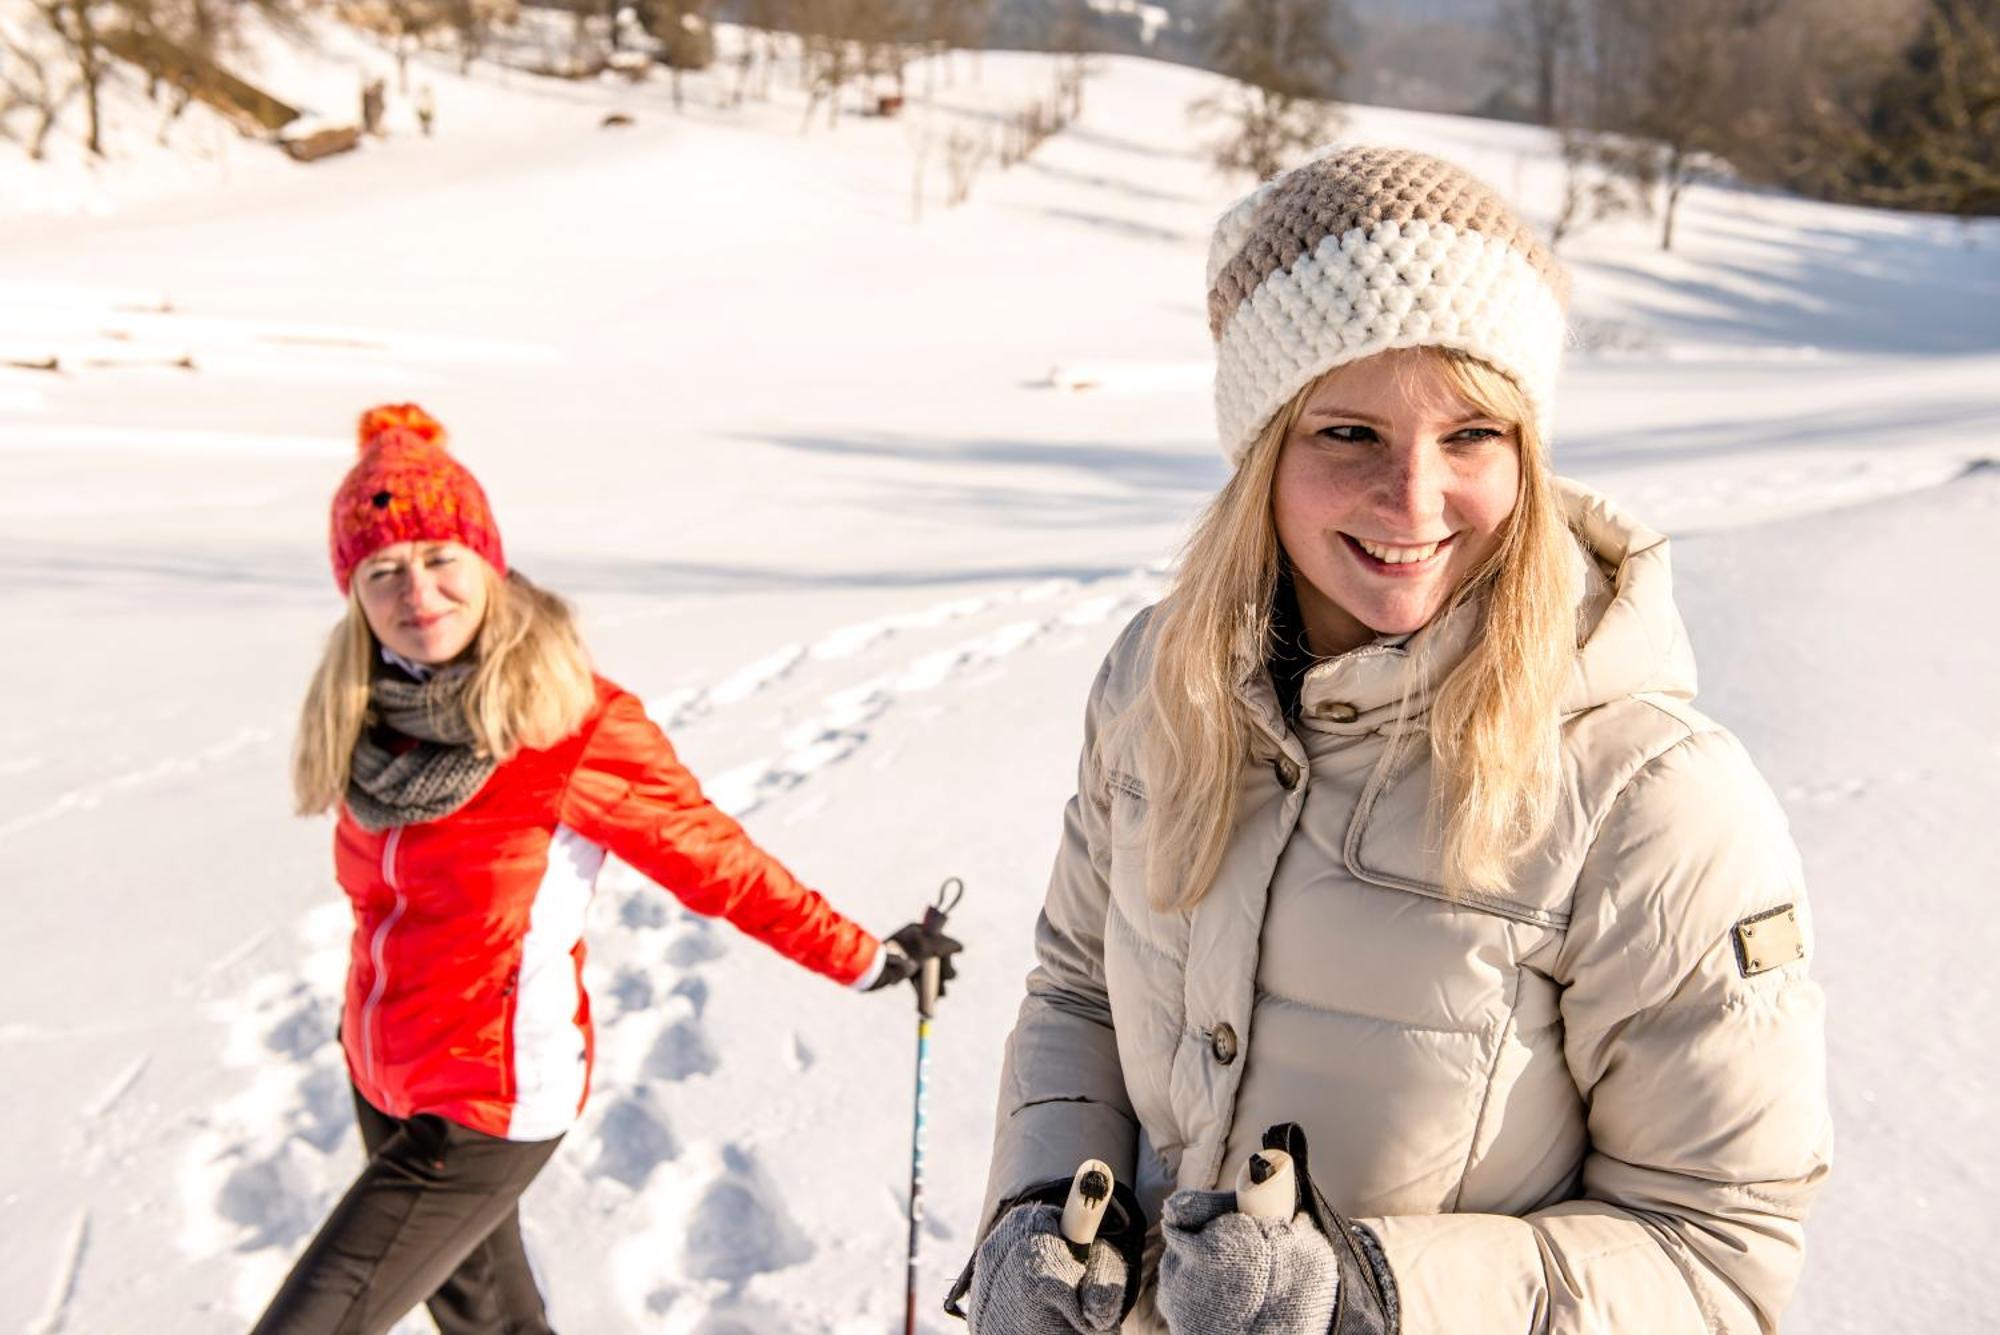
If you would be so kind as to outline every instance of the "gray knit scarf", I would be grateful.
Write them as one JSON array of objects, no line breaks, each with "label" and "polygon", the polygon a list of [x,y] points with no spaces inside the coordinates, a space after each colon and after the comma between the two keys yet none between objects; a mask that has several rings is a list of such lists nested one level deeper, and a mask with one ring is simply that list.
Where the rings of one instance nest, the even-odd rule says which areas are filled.
[{"label": "gray knit scarf", "polygon": [[461,703],[473,672],[468,666],[439,671],[423,681],[413,681],[393,671],[377,673],[370,685],[370,726],[365,727],[353,753],[346,803],[356,822],[369,831],[441,819],[468,803],[494,771],[497,762],[478,751]]}]

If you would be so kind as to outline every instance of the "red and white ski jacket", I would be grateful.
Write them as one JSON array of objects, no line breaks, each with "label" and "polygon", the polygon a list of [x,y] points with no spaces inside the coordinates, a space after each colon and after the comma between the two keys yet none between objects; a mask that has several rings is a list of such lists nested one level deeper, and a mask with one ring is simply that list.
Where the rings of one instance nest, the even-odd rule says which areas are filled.
[{"label": "red and white ski jacket", "polygon": [[797,880],[708,799],[634,696],[599,678],[597,706],[578,732],[550,749],[522,752],[499,767],[470,802],[444,819],[372,832],[361,829],[343,805],[335,835],[336,874],[353,905],[355,920],[341,1037],[352,1079],[367,1101],[396,1118],[432,1112],[480,1132],[516,1140],[542,1140],[565,1132],[581,1110],[590,1079],[593,1035],[583,978],[585,913],[606,854],[613,854],[666,888],[697,914],[720,916],[804,966],[850,985],[874,970],[878,941]]}]

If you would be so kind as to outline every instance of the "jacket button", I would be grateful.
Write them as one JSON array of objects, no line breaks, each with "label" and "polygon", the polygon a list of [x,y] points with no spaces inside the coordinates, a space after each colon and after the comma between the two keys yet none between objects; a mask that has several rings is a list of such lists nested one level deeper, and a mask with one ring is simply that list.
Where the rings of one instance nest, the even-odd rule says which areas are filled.
[{"label": "jacket button", "polygon": [[1281,756],[1274,761],[1274,772],[1282,785],[1289,790],[1298,786],[1302,773],[1300,767],[1289,758]]},{"label": "jacket button", "polygon": [[1211,1052],[1217,1062],[1225,1066],[1232,1064],[1238,1053],[1238,1042],[1236,1033],[1231,1025],[1224,1023],[1217,1026],[1211,1031],[1210,1040]]}]

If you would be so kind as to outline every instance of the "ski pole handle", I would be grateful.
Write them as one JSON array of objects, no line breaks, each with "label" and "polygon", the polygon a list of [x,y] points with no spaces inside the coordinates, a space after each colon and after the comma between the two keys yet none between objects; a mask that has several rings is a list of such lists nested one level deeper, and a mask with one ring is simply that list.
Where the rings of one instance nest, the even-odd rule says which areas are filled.
[{"label": "ski pole handle", "polygon": [[918,1008],[920,1016],[927,1020],[934,1017],[941,988],[941,961],[932,957],[923,961],[920,967]]},{"label": "ski pole handle", "polygon": [[[963,894],[963,883],[956,876],[946,880],[940,890],[938,902],[925,908],[922,925],[925,934],[942,933],[951,910],[955,909]],[[934,1017],[942,985],[942,961],[935,957],[922,960],[918,977],[919,1015],[925,1018]]]},{"label": "ski pole handle", "polygon": [[1088,1159],[1078,1167],[1064,1205],[1059,1229],[1075,1255],[1081,1261],[1096,1237],[1112,1195],[1114,1178],[1111,1168],[1100,1160]]},{"label": "ski pole handle", "polygon": [[1264,1149],[1250,1155],[1236,1178],[1235,1187],[1238,1212],[1255,1217],[1290,1220],[1298,1210],[1298,1191],[1296,1174],[1291,1156],[1282,1150]]}]

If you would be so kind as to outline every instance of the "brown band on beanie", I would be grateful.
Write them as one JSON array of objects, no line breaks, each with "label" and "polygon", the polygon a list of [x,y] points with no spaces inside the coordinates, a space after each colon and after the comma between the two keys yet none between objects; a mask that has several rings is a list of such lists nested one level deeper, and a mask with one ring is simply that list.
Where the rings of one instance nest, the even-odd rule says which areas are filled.
[{"label": "brown band on beanie", "polygon": [[1554,256],[1494,191],[1452,164],[1428,155],[1402,150],[1370,148],[1349,150],[1320,159],[1273,182],[1268,196],[1258,205],[1254,224],[1238,252],[1224,265],[1207,295],[1210,334],[1218,340],[1231,315],[1273,274],[1289,269],[1300,257],[1315,250],[1325,238],[1390,222],[1424,221],[1484,235],[1518,253],[1567,306],[1569,280]]}]

